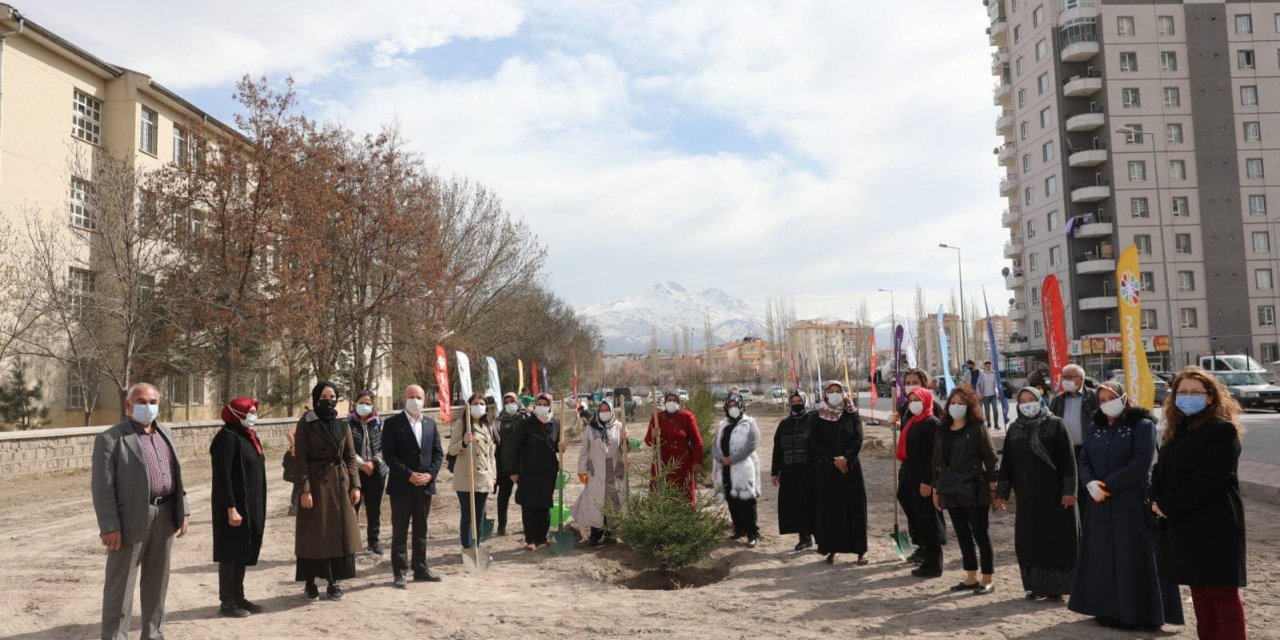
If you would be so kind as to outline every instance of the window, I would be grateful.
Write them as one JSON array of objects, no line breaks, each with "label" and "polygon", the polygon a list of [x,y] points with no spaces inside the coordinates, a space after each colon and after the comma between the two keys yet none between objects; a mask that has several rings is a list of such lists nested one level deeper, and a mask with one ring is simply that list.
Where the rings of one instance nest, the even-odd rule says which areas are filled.
[{"label": "window", "polygon": [[1128,145],[1135,145],[1142,144],[1144,130],[1142,124],[1130,124],[1123,127],[1125,138],[1125,143]]},{"label": "window", "polygon": [[1265,195],[1256,194],[1248,196],[1249,210],[1250,215],[1259,216],[1263,216],[1267,215],[1267,203]]},{"label": "window", "polygon": [[1185,196],[1174,196],[1172,199],[1172,215],[1175,217],[1189,217],[1189,198]]},{"label": "window", "polygon": [[1262,179],[1264,175],[1263,159],[1259,158],[1250,158],[1246,160],[1246,174],[1248,179]]},{"label": "window", "polygon": [[1028,220],[1026,224],[1025,235],[1026,239],[1031,239],[1035,238],[1037,234],[1035,222],[1034,220]]},{"label": "window", "polygon": [[1050,123],[1051,109],[1047,107],[1041,110],[1039,114],[1040,120],[1040,125],[1042,129],[1047,127]]},{"label": "window", "polygon": [[1022,157],[1022,168],[1024,173],[1029,173],[1031,168],[1031,158],[1030,154],[1024,154]]},{"label": "window", "polygon": [[1155,291],[1154,276],[1152,272],[1140,272],[1140,279],[1141,291],[1144,293],[1151,293]]},{"label": "window", "polygon": [[1016,76],[1020,77],[1023,72],[1023,57],[1020,56],[1015,59],[1015,72]]},{"label": "window", "polygon": [[1273,289],[1273,273],[1271,269],[1268,268],[1264,269],[1259,269],[1255,270],[1255,285],[1258,290],[1269,290]]},{"label": "window", "polygon": [[1023,204],[1029,205],[1033,203],[1033,191],[1031,187],[1024,187],[1023,200]]},{"label": "window", "polygon": [[1263,362],[1271,363],[1280,358],[1280,344],[1276,343],[1263,343],[1259,345],[1261,357]]},{"label": "window", "polygon": [[97,222],[91,207],[92,184],[80,178],[72,177],[70,185],[69,204],[70,221],[73,227],[92,231],[97,229]]},{"label": "window", "polygon": [[1028,262],[1029,270],[1033,273],[1038,272],[1038,254],[1034,253],[1030,253],[1028,257]]},{"label": "window", "polygon": [[1052,232],[1058,229],[1060,225],[1059,218],[1059,214],[1056,210],[1048,214],[1046,220],[1048,231]]},{"label": "window", "polygon": [[1020,88],[1017,93],[1017,97],[1018,107],[1021,108],[1025,107],[1026,103],[1027,94],[1025,88]]},{"label": "window", "polygon": [[1040,75],[1037,79],[1038,92],[1041,96],[1048,91],[1050,87],[1050,81],[1049,74],[1046,72]]},{"label": "window", "polygon": [[1142,182],[1146,180],[1145,161],[1129,161],[1128,166],[1129,180],[1133,182]]},{"label": "window", "polygon": [[1040,288],[1037,286],[1032,286],[1030,290],[1030,296],[1031,304],[1036,305],[1040,305]]},{"label": "window", "polygon": [[1158,17],[1158,34],[1161,36],[1170,36],[1175,35],[1175,26],[1173,16],[1164,15]]},{"label": "window", "polygon": [[1019,124],[1019,130],[1020,140],[1026,141],[1029,133],[1029,126],[1028,122],[1024,121]]},{"label": "window", "polygon": [[1243,134],[1245,142],[1260,142],[1261,140],[1260,122],[1254,121],[1243,122]]},{"label": "window", "polygon": [[1193,308],[1180,308],[1181,324],[1182,329],[1198,328],[1198,319],[1197,310]]},{"label": "window", "polygon": [[1181,292],[1193,292],[1195,289],[1195,280],[1193,271],[1177,271],[1178,289]]},{"label": "window", "polygon": [[1043,24],[1045,15],[1044,5],[1040,5],[1035,8],[1032,13],[1032,22],[1033,28],[1037,28]]},{"label": "window", "polygon": [[1165,108],[1175,108],[1180,107],[1180,89],[1176,87],[1165,87],[1163,90],[1163,100]]},{"label": "window", "polygon": [[1041,338],[1043,333],[1041,320],[1033,320],[1033,333],[1035,338]]},{"label": "window", "polygon": [[1042,160],[1045,162],[1049,162],[1056,159],[1056,149],[1054,141],[1050,140],[1042,145]]},{"label": "window", "polygon": [[1013,30],[1013,36],[1014,44],[1018,44],[1021,39],[1021,25],[1016,25]]},{"label": "window", "polygon": [[1252,14],[1237,14],[1235,17],[1235,32],[1238,34],[1249,34],[1253,33]]},{"label": "window", "polygon": [[1181,181],[1186,179],[1186,166],[1184,160],[1169,160],[1169,177],[1173,180],[1177,180]]},{"label": "window", "polygon": [[1120,72],[1134,72],[1138,71],[1138,61],[1136,52],[1122,52],[1119,53]]},{"label": "window", "polygon": [[1119,36],[1134,36],[1136,32],[1134,18],[1131,16],[1117,16],[1117,31]]},{"label": "window", "polygon": [[1140,96],[1140,92],[1138,88],[1124,88],[1122,91],[1122,104],[1123,108],[1140,108],[1141,104]]},{"label": "window", "polygon": [[1184,255],[1192,253],[1191,235],[1186,233],[1175,234],[1175,253]]},{"label": "window", "polygon": [[1253,250],[1259,253],[1265,253],[1270,251],[1269,234],[1265,231],[1255,231],[1251,233]]},{"label": "window", "polygon": [[1255,55],[1253,50],[1246,50],[1242,49],[1237,52],[1237,65],[1240,70],[1255,70]]},{"label": "window", "polygon": [[100,143],[102,114],[100,101],[76,89],[73,93],[73,107],[72,136],[96,145]]},{"label": "window", "polygon": [[157,152],[158,126],[158,117],[157,112],[142,106],[140,120],[140,134],[139,149],[154,156]]},{"label": "window", "polygon": [[1167,142],[1171,144],[1180,144],[1184,142],[1183,127],[1181,123],[1171,123],[1166,125]]},{"label": "window", "polygon": [[1137,218],[1149,218],[1149,206],[1148,199],[1144,197],[1138,197],[1130,199],[1132,217]]},{"label": "window", "polygon": [[1178,66],[1176,52],[1170,51],[1162,51],[1160,55],[1161,70],[1164,72],[1176,72]]},{"label": "window", "polygon": [[1258,308],[1258,322],[1260,326],[1275,326],[1275,307],[1272,305],[1260,305]]},{"label": "window", "polygon": [[1154,310],[1146,309],[1142,309],[1140,317],[1140,328],[1143,330],[1155,330],[1157,327],[1157,315]]},{"label": "window", "polygon": [[1044,192],[1046,198],[1056,195],[1058,188],[1056,176],[1048,176],[1044,182]]},{"label": "window", "polygon": [[1240,92],[1242,106],[1258,106],[1258,98],[1257,87],[1253,85],[1246,85],[1241,87]]},{"label": "window", "polygon": [[67,395],[67,409],[82,409],[85,405],[86,385],[80,382],[80,372],[78,366],[73,365],[68,368],[67,374],[68,378]]},{"label": "window", "polygon": [[1134,243],[1137,249],[1137,252],[1141,255],[1151,255],[1151,236],[1144,234],[1134,235]]},{"label": "window", "polygon": [[95,276],[93,272],[75,268],[71,268],[68,273],[67,290],[67,301],[68,313],[74,317],[79,317],[86,311],[95,288]]},{"label": "window", "polygon": [[189,151],[190,139],[182,127],[175,125],[173,129],[173,162],[176,164],[185,164],[189,158]]},{"label": "window", "polygon": [[1280,13],[1276,13],[1274,16],[1274,29],[1276,33],[1280,33]]},{"label": "window", "polygon": [[1062,264],[1062,247],[1058,246],[1055,246],[1050,248],[1048,254],[1050,267]]},{"label": "window", "polygon": [[1035,44],[1035,60],[1039,61],[1047,55],[1048,51],[1047,39],[1043,39]]}]

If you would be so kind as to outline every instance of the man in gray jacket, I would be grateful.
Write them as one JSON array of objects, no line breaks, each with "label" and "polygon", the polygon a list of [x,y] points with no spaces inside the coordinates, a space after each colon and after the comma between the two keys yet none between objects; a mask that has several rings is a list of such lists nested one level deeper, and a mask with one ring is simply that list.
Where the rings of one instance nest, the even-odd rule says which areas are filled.
[{"label": "man in gray jacket", "polygon": [[100,433],[94,441],[91,491],[102,542],[108,551],[103,595],[102,636],[103,640],[128,639],[134,587],[140,576],[143,640],[163,639],[164,605],[168,582],[171,547],[174,536],[184,536],[188,528],[189,516],[177,453],[170,432],[157,423],[159,395],[155,386],[140,382],[129,389],[124,406],[129,418]]}]

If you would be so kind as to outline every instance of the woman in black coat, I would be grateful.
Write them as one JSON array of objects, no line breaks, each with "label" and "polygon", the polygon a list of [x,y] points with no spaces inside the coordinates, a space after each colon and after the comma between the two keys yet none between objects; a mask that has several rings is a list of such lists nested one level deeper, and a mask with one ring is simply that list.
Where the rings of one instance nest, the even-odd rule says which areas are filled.
[{"label": "woman in black coat", "polygon": [[1237,471],[1242,430],[1237,420],[1240,409],[1228,390],[1212,375],[1197,367],[1187,367],[1171,383],[1172,393],[1164,405],[1165,429],[1153,477],[1151,510],[1160,517],[1162,573],[1174,583],[1190,586],[1200,638],[1245,638],[1246,622],[1239,588],[1246,585],[1246,542],[1244,512],[1239,490]]},{"label": "woman in black coat", "polygon": [[809,421],[808,458],[813,467],[815,490],[815,534],[818,552],[825,555],[827,563],[834,564],[837,553],[857,553],[857,565],[866,565],[868,516],[865,482],[859,457],[864,439],[863,429],[857,409],[841,383],[831,380],[824,388],[824,397]]},{"label": "woman in black coat", "polygon": [[945,509],[950,516],[967,578],[950,589],[957,592],[970,591],[979,595],[994,593],[994,552],[989,533],[989,512],[998,472],[997,460],[993,444],[986,426],[980,399],[971,385],[960,385],[948,397],[946,411],[936,434],[933,452],[933,502],[938,511]]},{"label": "woman in black coat", "polygon": [[798,533],[800,538],[794,550],[799,551],[812,547],[815,513],[813,502],[814,471],[808,457],[808,443],[811,418],[806,408],[804,396],[796,390],[789,398],[790,414],[778,423],[774,438],[771,469],[772,483],[778,490],[778,521],[780,534]]},{"label": "woman in black coat", "polygon": [[529,416],[523,420],[512,441],[514,466],[511,481],[516,484],[515,501],[521,506],[526,546],[531,551],[548,544],[548,535],[550,527],[550,510],[553,506],[559,463],[558,455],[565,451],[560,420],[551,416],[553,399],[550,393],[542,393],[537,398]]},{"label": "woman in black coat", "polygon": [[246,566],[256,565],[262,545],[266,511],[266,489],[265,460],[261,444],[252,428],[257,419],[257,400],[237,396],[222,409],[221,415],[224,425],[215,435],[210,447],[212,467],[212,492],[213,560],[219,564],[219,580],[220,614],[229,617],[245,617],[263,609],[245,598],[244,581]]},{"label": "woman in black coat", "polygon": [[1156,429],[1153,416],[1145,409],[1133,407],[1122,386],[1113,380],[1098,386],[1097,397],[1100,407],[1086,433],[1079,457],[1080,481],[1093,504],[1085,511],[1080,554],[1068,608],[1078,613],[1094,616],[1101,625],[1133,629],[1158,630],[1164,623],[1183,624],[1180,598],[1176,585],[1161,580],[1158,573],[1156,535],[1148,505],[1151,467],[1156,455]]},{"label": "woman in black coat", "polygon": [[903,414],[902,430],[896,444],[895,455],[900,463],[897,498],[908,520],[909,528],[919,549],[921,564],[911,572],[914,577],[934,578],[942,576],[942,547],[945,543],[946,535],[941,514],[934,506],[932,500],[933,462],[935,439],[940,423],[935,416],[934,394],[925,386],[918,386],[907,394],[907,412]]}]

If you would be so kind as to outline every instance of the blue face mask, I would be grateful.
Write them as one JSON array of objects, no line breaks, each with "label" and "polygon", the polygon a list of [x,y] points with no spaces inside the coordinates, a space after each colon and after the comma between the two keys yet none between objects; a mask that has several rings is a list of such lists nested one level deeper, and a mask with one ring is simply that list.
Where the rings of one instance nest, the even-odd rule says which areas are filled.
[{"label": "blue face mask", "polygon": [[1194,415],[1204,410],[1207,405],[1207,401],[1206,397],[1197,395],[1186,395],[1178,394],[1175,399],[1175,404],[1180,411],[1186,415]]}]

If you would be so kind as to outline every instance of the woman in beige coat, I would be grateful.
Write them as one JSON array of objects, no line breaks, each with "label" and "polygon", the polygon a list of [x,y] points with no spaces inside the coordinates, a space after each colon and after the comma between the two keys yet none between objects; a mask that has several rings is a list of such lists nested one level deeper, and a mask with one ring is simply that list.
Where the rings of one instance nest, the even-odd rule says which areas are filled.
[{"label": "woman in beige coat", "polygon": [[616,508],[622,508],[621,495],[627,479],[624,472],[623,458],[625,454],[627,434],[626,430],[614,416],[610,403],[600,402],[588,428],[584,431],[577,467],[579,479],[586,486],[573,507],[573,517],[580,527],[591,527],[587,546],[596,546],[602,542],[610,543],[614,541],[614,536],[603,513],[604,504],[611,504]]},{"label": "woman in beige coat", "polygon": [[456,458],[453,475],[453,486],[460,503],[460,538],[463,549],[474,547],[477,543],[472,539],[471,524],[471,494],[473,490],[477,515],[476,522],[483,522],[488,494],[496,481],[495,445],[491,418],[483,395],[475,393],[468,399],[468,411],[453,423],[448,454]]}]

